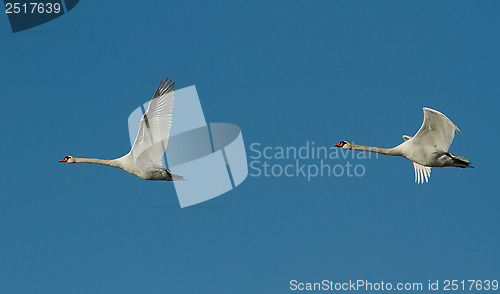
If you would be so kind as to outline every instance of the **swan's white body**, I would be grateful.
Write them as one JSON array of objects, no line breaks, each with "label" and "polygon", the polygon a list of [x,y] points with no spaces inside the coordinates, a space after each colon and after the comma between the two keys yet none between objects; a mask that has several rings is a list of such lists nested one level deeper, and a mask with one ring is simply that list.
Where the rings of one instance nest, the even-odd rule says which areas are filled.
[{"label": "swan's white body", "polygon": [[363,146],[343,141],[335,146],[346,149],[359,150],[404,157],[412,161],[414,166],[415,174],[415,182],[421,183],[427,182],[431,171],[431,167],[443,167],[447,166],[460,167],[473,167],[467,158],[455,156],[448,152],[448,150],[452,143],[456,131],[460,131],[458,127],[447,117],[443,114],[435,110],[428,108],[423,108],[424,114],[424,119],[422,125],[417,133],[412,137],[404,135],[403,138],[405,142],[393,148],[383,148]]},{"label": "swan's white body", "polygon": [[141,119],[138,133],[135,141],[129,153],[119,158],[110,160],[87,158],[79,158],[71,156],[67,156],[59,162],[76,163],[92,163],[105,165],[119,168],[129,173],[146,180],[184,180],[183,177],[172,173],[164,167],[163,155],[167,146],[172,122],[172,114],[174,99],[173,89],[175,82],[162,79],[151,101],[147,110]]}]

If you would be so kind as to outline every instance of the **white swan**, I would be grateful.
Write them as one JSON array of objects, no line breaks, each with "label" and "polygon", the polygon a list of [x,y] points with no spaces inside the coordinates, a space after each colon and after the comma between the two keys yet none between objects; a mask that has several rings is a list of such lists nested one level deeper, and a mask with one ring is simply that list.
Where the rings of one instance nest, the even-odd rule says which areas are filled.
[{"label": "white swan", "polygon": [[447,117],[443,114],[435,110],[428,108],[423,108],[424,114],[424,119],[421,127],[414,137],[403,135],[405,142],[393,148],[385,148],[371,147],[354,144],[346,141],[343,141],[333,146],[345,149],[366,151],[395,156],[401,156],[406,158],[413,162],[415,173],[415,182],[420,183],[427,182],[431,171],[431,167],[443,167],[447,166],[467,168],[474,168],[466,157],[455,156],[448,152],[448,150],[454,138],[455,132],[460,129]]},{"label": "white swan", "polygon": [[163,162],[162,158],[168,143],[169,136],[172,120],[172,112],[174,100],[173,90],[175,82],[162,78],[158,87],[151,100],[147,110],[141,119],[138,133],[135,141],[129,153],[119,158],[110,160],[87,158],[79,158],[71,156],[67,156],[58,162],[75,163],[95,163],[119,168],[129,173],[146,180],[164,180],[168,181],[179,180],[185,180],[182,176],[174,174],[165,168]]}]

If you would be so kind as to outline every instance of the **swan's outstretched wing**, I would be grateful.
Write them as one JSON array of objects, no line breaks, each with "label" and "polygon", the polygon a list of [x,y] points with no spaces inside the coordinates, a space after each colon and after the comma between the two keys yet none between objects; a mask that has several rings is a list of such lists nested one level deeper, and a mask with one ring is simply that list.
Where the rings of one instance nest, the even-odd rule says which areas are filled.
[{"label": "swan's outstretched wing", "polygon": [[447,151],[452,143],[456,130],[460,131],[458,127],[447,117],[443,114],[435,110],[427,108],[423,108],[424,114],[424,119],[422,125],[419,130],[412,139],[416,143],[422,145],[431,146],[442,150]]},{"label": "swan's outstretched wing", "polygon": [[430,178],[431,168],[432,167],[423,166],[414,162],[413,162],[415,174],[415,182],[417,183],[421,183],[428,182],[428,178]]},{"label": "swan's outstretched wing", "polygon": [[158,87],[151,100],[147,110],[141,119],[138,133],[131,150],[137,165],[141,168],[146,169],[155,169],[163,167],[163,163],[162,158],[168,143],[169,136],[172,120],[172,114],[174,99],[174,94],[173,90],[175,82],[162,78]]}]

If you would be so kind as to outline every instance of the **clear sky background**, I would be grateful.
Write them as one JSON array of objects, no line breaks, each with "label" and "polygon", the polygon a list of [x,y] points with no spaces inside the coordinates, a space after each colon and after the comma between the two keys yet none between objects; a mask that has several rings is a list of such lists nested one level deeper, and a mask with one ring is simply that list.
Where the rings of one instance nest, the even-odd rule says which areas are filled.
[{"label": "clear sky background", "polygon": [[[0,121],[3,127],[0,208],[0,293],[288,293],[290,279],[305,281],[364,279],[374,281],[407,282],[443,279],[498,279],[500,275],[500,225],[497,159],[500,81],[500,5],[498,1],[282,1],[278,2],[190,1],[144,3],[135,1],[82,1],[69,13],[37,28],[12,34],[6,14],[0,17],[0,78],[3,109]],[[286,178],[250,177],[236,189],[206,203],[180,210],[172,183],[144,181],[117,169],[90,165],[64,165],[57,162],[66,155],[103,158],[119,157],[130,150],[127,125],[128,114],[150,98],[163,75],[174,77],[178,89],[195,84],[208,122],[232,122],[241,128],[249,156],[251,143],[258,142],[267,146],[302,146],[308,141],[326,147],[345,139],[367,145],[389,147],[402,143],[402,134],[413,135],[422,124],[422,107],[431,107],[448,115],[464,132],[456,137],[450,152],[470,158],[476,169],[434,168],[429,184],[415,185],[412,162],[387,156],[361,162],[367,167],[365,177]]]}]

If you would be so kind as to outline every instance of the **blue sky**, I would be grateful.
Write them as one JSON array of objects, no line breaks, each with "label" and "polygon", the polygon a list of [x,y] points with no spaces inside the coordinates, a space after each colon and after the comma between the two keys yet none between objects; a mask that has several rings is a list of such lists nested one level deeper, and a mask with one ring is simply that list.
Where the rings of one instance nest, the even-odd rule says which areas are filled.
[{"label": "blue sky", "polygon": [[[0,17],[1,59],[0,63],[1,93],[4,109],[0,119],[4,127],[0,206],[0,293],[287,293],[290,279],[305,281],[364,279],[379,281],[405,282],[450,279],[495,279],[500,273],[498,194],[496,153],[500,86],[500,3],[493,1],[308,1],[236,3],[232,1],[161,1],[149,5],[123,0],[118,4],[82,0],[71,12],[44,25],[13,35],[6,16]],[[129,151],[127,120],[131,111],[150,98],[163,75],[174,77],[178,89],[195,84],[208,122],[232,122],[241,128],[247,149],[255,141],[267,146],[302,146],[308,141],[326,147],[344,140],[383,148],[400,144],[402,134],[413,135],[422,124],[422,107],[431,107],[448,115],[464,132],[456,137],[450,152],[469,158],[476,169],[436,168],[425,186],[413,183],[413,164],[402,158],[383,157],[363,161],[367,173],[362,177],[318,177],[311,181],[298,177],[249,177],[235,190],[195,207],[180,209],[172,183],[144,181],[121,171],[100,166],[58,164],[58,160],[67,155],[113,159]]]}]

